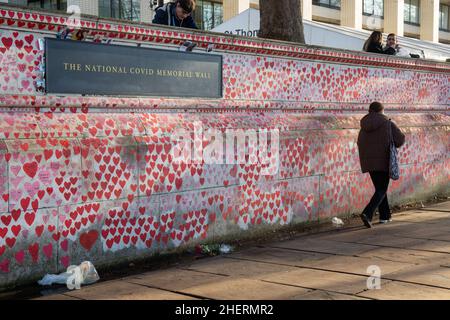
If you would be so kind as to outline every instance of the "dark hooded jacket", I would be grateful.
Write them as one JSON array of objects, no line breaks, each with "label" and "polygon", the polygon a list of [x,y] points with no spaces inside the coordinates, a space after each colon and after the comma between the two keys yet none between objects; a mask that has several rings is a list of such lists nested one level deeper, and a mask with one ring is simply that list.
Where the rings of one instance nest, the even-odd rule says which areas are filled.
[{"label": "dark hooded jacket", "polygon": [[155,16],[152,23],[157,24],[187,28],[198,29],[198,28],[191,14],[183,20],[179,20],[176,15],[176,2],[169,2],[157,8],[156,7]]},{"label": "dark hooded jacket", "polygon": [[[381,113],[370,112],[360,120],[361,129],[358,136],[358,145],[361,168],[363,173],[371,171],[380,171],[389,172],[389,125],[390,119]],[[394,143],[397,148],[401,147],[405,141],[405,136],[393,121],[392,124],[392,130]]]}]

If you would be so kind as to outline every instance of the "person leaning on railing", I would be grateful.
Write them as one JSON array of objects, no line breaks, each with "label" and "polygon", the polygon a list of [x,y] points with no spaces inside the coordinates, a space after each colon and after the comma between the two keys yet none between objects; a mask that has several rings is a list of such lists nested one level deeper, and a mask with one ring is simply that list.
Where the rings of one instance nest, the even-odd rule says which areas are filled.
[{"label": "person leaning on railing", "polygon": [[387,37],[387,41],[386,46],[384,49],[384,53],[388,54],[389,55],[393,55],[403,57],[410,57],[410,53],[405,49],[398,44],[396,35],[394,33],[390,33]]},{"label": "person leaning on railing", "polygon": [[194,0],[176,0],[175,2],[171,2],[167,3],[162,6],[156,8],[155,16],[152,23],[157,24],[187,28],[198,29],[198,28],[192,16],[192,13],[195,9],[196,4]]},{"label": "person leaning on railing", "polygon": [[363,46],[363,51],[367,52],[392,55],[404,57],[420,58],[420,55],[407,52],[408,51],[398,45],[396,35],[392,33],[388,35],[387,40],[387,45],[383,48],[382,40],[383,36],[380,31],[373,31],[369,38],[365,42]]},{"label": "person leaning on railing", "polygon": [[367,52],[383,54],[385,53],[382,46],[382,33],[379,31],[373,31],[371,35],[369,37],[365,42],[363,47],[363,51]]}]

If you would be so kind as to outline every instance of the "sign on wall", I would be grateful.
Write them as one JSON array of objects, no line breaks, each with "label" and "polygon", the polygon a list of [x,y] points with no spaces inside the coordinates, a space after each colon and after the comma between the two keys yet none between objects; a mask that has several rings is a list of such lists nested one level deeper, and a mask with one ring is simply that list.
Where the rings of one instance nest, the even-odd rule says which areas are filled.
[{"label": "sign on wall", "polygon": [[222,98],[222,56],[215,54],[209,54],[115,45],[46,38],[46,92],[56,94],[71,94],[129,96],[189,97],[212,98]]},{"label": "sign on wall", "polygon": [[244,11],[238,15],[230,19],[219,25],[213,29],[211,31],[234,35],[250,37],[258,37],[258,33],[260,28],[260,14],[259,10],[253,9],[251,8]]}]

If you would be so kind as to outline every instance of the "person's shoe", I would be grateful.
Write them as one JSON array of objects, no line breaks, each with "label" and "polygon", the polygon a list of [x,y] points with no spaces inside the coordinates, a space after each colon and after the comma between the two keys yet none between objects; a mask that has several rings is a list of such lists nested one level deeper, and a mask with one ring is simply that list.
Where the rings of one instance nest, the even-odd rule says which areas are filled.
[{"label": "person's shoe", "polygon": [[380,224],[385,224],[391,221],[392,220],[379,220]]},{"label": "person's shoe", "polygon": [[371,222],[365,214],[361,214],[360,216],[364,224],[367,228],[372,228],[372,226]]}]

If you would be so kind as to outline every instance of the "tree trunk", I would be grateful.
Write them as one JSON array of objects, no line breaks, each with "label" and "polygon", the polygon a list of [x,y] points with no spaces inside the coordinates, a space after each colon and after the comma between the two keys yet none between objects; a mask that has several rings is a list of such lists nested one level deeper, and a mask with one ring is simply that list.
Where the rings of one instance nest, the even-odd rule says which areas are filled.
[{"label": "tree trunk", "polygon": [[260,31],[258,36],[261,38],[265,38],[288,41],[301,43],[305,43],[303,30],[303,26],[301,8],[301,0],[259,0],[260,14]]}]

